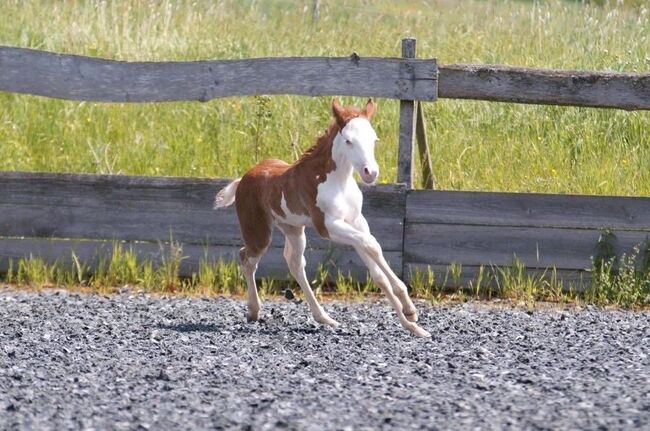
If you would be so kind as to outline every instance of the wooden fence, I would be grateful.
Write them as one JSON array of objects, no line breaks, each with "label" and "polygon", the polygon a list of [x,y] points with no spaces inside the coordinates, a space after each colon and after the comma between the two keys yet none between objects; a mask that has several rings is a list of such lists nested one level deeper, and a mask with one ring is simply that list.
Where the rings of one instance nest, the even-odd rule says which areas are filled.
[{"label": "wooden fence", "polygon": [[[650,236],[650,198],[411,190],[416,134],[425,171],[430,164],[420,101],[434,101],[438,97],[631,109],[650,109],[650,75],[596,73],[463,65],[438,67],[435,59],[415,59],[415,40],[407,39],[402,44],[403,58],[363,58],[355,54],[345,58],[287,58],[154,63],[129,63],[0,46],[0,90],[77,100],[123,102],[186,100],[206,101],[216,97],[262,94],[347,95],[398,98],[401,102],[397,184],[364,188],[364,211],[393,268],[408,279],[414,270],[429,266],[442,271],[451,263],[463,265],[462,281],[473,277],[481,266],[508,266],[515,256],[534,271],[555,267],[562,278],[573,280],[582,278],[591,265],[590,258],[602,229],[614,231],[616,252],[622,253]],[[234,258],[241,242],[233,208],[217,211],[210,209],[215,194],[228,180],[212,179],[0,172],[0,272],[7,270],[9,260],[34,255],[50,261],[71,259],[71,251],[90,264],[110,254],[114,240],[125,241],[143,257],[158,260],[168,252],[171,240],[182,244],[181,274],[188,275],[197,269],[200,259]],[[308,271],[313,272],[318,264],[363,278],[367,272],[354,252],[308,234]],[[276,234],[260,269],[260,276],[286,277],[288,273],[282,257],[282,239]]]},{"label": "wooden fence", "polygon": [[[430,266],[436,271],[444,271],[451,262],[463,265],[462,282],[475,277],[480,266],[510,266],[515,256],[533,271],[554,267],[562,279],[575,281],[588,276],[594,249],[602,229],[611,229],[616,238],[613,244],[617,253],[629,252],[634,245],[650,237],[650,198],[412,190],[399,185],[364,187],[364,211],[394,270],[409,278],[413,272]],[[197,271],[201,259],[235,259],[241,243],[236,216],[232,207],[217,211],[211,210],[215,191],[227,184],[227,180],[186,178],[1,172],[2,194],[0,201],[0,271],[6,271],[10,258],[16,260],[30,254],[52,261],[71,262],[71,250],[79,259],[91,264],[110,254],[114,238],[123,241],[145,259],[159,260],[168,253],[170,239],[182,245],[183,257],[180,273],[187,275]],[[309,244],[307,255],[310,272],[322,263],[333,275],[339,270],[362,279],[367,271],[352,248],[333,245],[308,230]],[[283,238],[276,231],[271,247],[260,268],[260,275],[284,278],[289,275],[282,256]]]},{"label": "wooden fence", "polygon": [[420,190],[412,190],[407,193],[403,260],[405,275],[429,265],[435,270],[442,271],[452,262],[462,265],[461,281],[466,282],[476,276],[482,264],[489,269],[510,266],[516,257],[531,271],[543,273],[548,268],[555,268],[559,278],[569,281],[578,281],[589,278],[593,257],[601,233],[606,229],[614,234],[612,245],[616,254],[630,253],[633,247],[650,237],[650,198],[511,193],[460,192]]},{"label": "wooden fence", "polygon": [[[143,257],[158,261],[169,252],[169,240],[182,244],[183,257],[181,273],[186,276],[197,270],[200,259],[235,259],[242,244],[234,207],[212,210],[215,193],[229,181],[191,178],[27,173],[1,172],[0,177],[3,192],[0,198],[0,231],[5,238],[0,240],[0,271],[7,270],[8,258],[16,259],[31,254],[52,261],[59,259],[69,263],[72,249],[80,260],[92,263],[111,253],[114,238],[124,241]],[[405,193],[404,187],[387,185],[364,189],[364,212],[383,245],[388,260],[396,271],[402,272],[403,224]],[[312,270],[321,262],[359,277],[365,276],[365,268],[352,249],[341,247],[333,248],[330,242],[319,238],[314,232],[308,232],[309,246],[306,256]],[[270,249],[260,267],[259,275],[287,278],[288,271],[282,255],[283,238],[276,229]]]}]

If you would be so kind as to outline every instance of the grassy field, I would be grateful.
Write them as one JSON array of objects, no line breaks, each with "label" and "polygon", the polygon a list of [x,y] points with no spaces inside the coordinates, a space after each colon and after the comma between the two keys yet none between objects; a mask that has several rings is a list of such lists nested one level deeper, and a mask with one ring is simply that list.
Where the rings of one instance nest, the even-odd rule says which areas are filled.
[{"label": "grassy field", "polygon": [[[322,1],[319,21],[311,21],[311,1],[264,0],[260,1],[29,1],[7,0],[0,3],[0,44],[127,60],[183,60],[301,55],[348,55],[354,51],[363,56],[398,56],[402,36],[417,37],[419,57],[437,57],[441,63],[492,63],[555,68],[648,72],[650,68],[650,10],[646,2],[506,1]],[[269,157],[292,159],[309,146],[329,122],[329,99],[282,96],[220,99],[205,103],[176,103],[129,105],[81,103],[2,93],[0,97],[0,170],[21,170],[230,177],[240,175],[258,159]],[[650,196],[650,113],[444,100],[425,106],[437,185],[443,189],[631,195]],[[395,181],[398,102],[380,99],[376,125],[381,140],[377,157],[383,172],[382,182]],[[359,99],[343,98],[348,104]]]},{"label": "grassy field", "polygon": [[[354,51],[363,56],[399,56],[401,37],[417,37],[419,57],[437,57],[440,63],[491,63],[550,68],[650,72],[650,7],[645,0],[619,1],[498,1],[414,0],[405,2],[322,0],[319,21],[312,23],[311,0],[209,1],[32,1],[4,0],[0,5],[0,44],[125,60],[190,60],[302,55],[347,56]],[[117,104],[77,103],[0,92],[0,170],[226,177],[238,176],[258,160],[269,157],[295,159],[330,122],[329,99],[284,96],[219,99],[205,103]],[[442,100],[425,106],[437,188],[457,190],[520,191],[650,196],[650,113],[464,101]],[[128,285],[159,292],[211,294],[244,292],[238,268],[233,263],[205,262],[190,280],[178,277],[180,255],[171,256],[159,266],[137,261],[134,254],[118,245],[112,258],[92,270],[73,256],[72,267],[31,258],[15,261],[3,281],[36,286],[65,285],[109,291],[115,286]],[[633,307],[650,305],[650,263],[646,252],[642,272],[623,260],[619,271],[609,263],[594,267],[594,282],[578,292],[552,278],[527,275],[521,265],[493,269],[494,274],[479,277],[458,294],[460,298],[495,296],[517,300],[583,301]],[[398,101],[380,100],[375,125],[381,140],[377,157],[383,172],[382,183],[395,181]],[[446,274],[420,273],[413,276],[412,289],[416,295],[436,300],[444,296],[442,285],[460,276],[462,268],[452,265]],[[377,292],[373,284],[359,284],[340,274],[326,274],[320,271],[312,284],[322,292],[336,284],[337,292],[350,296]],[[261,284],[262,293],[278,293],[287,286],[265,279]],[[361,103],[361,99],[343,98],[345,103]]]}]

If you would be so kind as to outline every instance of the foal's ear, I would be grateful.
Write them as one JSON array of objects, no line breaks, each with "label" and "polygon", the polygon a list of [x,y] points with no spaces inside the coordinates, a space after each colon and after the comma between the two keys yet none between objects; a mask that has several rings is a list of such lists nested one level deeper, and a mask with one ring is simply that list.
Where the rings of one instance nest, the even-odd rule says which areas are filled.
[{"label": "foal's ear", "polygon": [[374,101],[370,97],[364,109],[364,113],[366,117],[370,120],[374,114],[375,110],[375,106]]},{"label": "foal's ear", "polygon": [[337,122],[337,123],[341,129],[345,126],[346,122],[345,114],[345,110],[346,109],[341,106],[336,98],[335,97],[332,101],[332,111]]}]

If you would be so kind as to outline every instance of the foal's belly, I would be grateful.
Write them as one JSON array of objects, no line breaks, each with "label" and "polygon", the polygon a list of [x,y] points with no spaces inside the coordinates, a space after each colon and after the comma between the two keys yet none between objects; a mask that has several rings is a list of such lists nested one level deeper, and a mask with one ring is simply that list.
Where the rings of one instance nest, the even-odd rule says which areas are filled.
[{"label": "foal's belly", "polygon": [[311,219],[308,215],[302,214],[297,214],[292,212],[288,207],[283,193],[281,196],[280,207],[284,215],[278,214],[274,211],[272,211],[273,218],[275,223],[279,223],[299,227],[305,226],[308,227],[313,227],[313,223]]},{"label": "foal's belly", "polygon": [[294,214],[285,210],[285,216],[283,217],[277,214],[273,213],[274,222],[277,224],[283,224],[298,227],[303,227],[301,226],[309,227],[313,227],[313,223],[310,217],[304,215]]}]

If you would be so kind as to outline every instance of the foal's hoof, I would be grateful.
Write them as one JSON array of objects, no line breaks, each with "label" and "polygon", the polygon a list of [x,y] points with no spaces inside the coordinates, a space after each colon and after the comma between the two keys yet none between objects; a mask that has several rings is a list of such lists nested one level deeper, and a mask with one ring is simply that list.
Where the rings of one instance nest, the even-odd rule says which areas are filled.
[{"label": "foal's hoof", "polygon": [[318,323],[329,326],[335,329],[339,327],[340,325],[337,321],[328,316],[323,316],[325,317],[320,317],[316,319],[315,319]]},{"label": "foal's hoof", "polygon": [[418,337],[425,338],[431,338],[431,334],[429,332],[422,328],[417,325],[415,325],[411,328],[409,328],[414,335]]},{"label": "foal's hoof", "polygon": [[405,312],[404,313],[406,319],[411,322],[416,322],[418,321],[418,317],[417,312],[418,311],[414,310],[413,311],[409,313]]},{"label": "foal's hoof", "polygon": [[247,322],[250,323],[255,322],[259,320],[259,313],[249,313],[251,312],[247,313],[246,318]]}]

